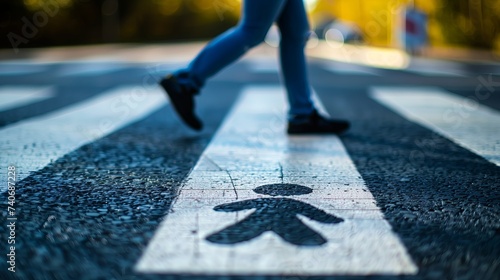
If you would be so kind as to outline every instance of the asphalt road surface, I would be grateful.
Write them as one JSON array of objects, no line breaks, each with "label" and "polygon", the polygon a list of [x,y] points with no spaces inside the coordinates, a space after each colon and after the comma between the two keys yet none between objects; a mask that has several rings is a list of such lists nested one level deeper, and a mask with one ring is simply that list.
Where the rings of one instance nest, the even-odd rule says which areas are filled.
[{"label": "asphalt road surface", "polygon": [[179,121],[166,97],[156,85],[156,80],[181,64],[177,62],[147,63],[99,60],[81,61],[35,62],[29,59],[0,62],[1,227],[0,232],[0,279],[214,279],[233,277],[251,279],[500,279],[500,74],[500,66],[492,63],[465,63],[424,60],[416,61],[405,69],[383,69],[311,58],[309,74],[319,104],[331,117],[351,120],[352,128],[341,136],[288,137],[285,133],[284,95],[276,60],[248,57],[226,69],[210,80],[197,100],[197,111],[206,126],[202,132],[192,132]]}]

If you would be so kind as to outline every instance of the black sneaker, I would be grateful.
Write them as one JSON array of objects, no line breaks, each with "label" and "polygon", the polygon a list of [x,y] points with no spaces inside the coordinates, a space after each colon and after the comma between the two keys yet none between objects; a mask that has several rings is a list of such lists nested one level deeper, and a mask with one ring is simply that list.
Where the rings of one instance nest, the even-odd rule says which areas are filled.
[{"label": "black sneaker", "polygon": [[346,131],[350,125],[348,121],[343,120],[339,120],[329,119],[320,115],[316,110],[310,115],[298,115],[293,117],[289,120],[288,125],[287,133],[290,134],[339,134]]},{"label": "black sneaker", "polygon": [[161,80],[160,84],[164,89],[168,95],[173,106],[176,111],[183,121],[190,127],[195,130],[201,130],[203,126],[202,122],[199,119],[194,112],[195,103],[194,105],[194,92],[185,87],[178,83],[176,77],[172,75],[168,75],[168,76]]}]

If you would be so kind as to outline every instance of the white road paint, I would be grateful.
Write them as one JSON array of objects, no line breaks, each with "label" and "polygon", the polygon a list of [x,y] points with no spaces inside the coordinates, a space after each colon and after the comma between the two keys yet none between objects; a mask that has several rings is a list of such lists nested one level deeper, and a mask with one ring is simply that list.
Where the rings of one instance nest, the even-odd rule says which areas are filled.
[{"label": "white road paint", "polygon": [[50,98],[54,96],[53,87],[36,87],[14,86],[5,86],[0,88],[0,111],[8,110],[24,106],[44,100]]},{"label": "white road paint", "polygon": [[111,64],[107,63],[79,63],[77,64],[71,64],[65,65],[62,69],[58,71],[58,75],[63,77],[66,76],[87,76],[107,74],[127,68],[126,65],[117,64],[115,63]]},{"label": "white road paint", "polygon": [[0,76],[9,76],[22,75],[38,73],[42,72],[48,69],[46,65],[37,64],[29,65],[25,63],[19,62],[15,63],[9,62],[11,63],[0,63]]},{"label": "white road paint", "polygon": [[448,77],[466,77],[466,75],[463,71],[454,69],[447,69],[421,68],[407,68],[409,69],[405,69],[405,71],[425,76],[429,76]]},{"label": "white road paint", "polygon": [[336,74],[359,75],[365,75],[380,76],[375,69],[371,68],[367,68],[366,66],[345,63],[343,64],[331,62],[328,62],[323,64],[323,69],[332,72]]},{"label": "white road paint", "polygon": [[[322,275],[416,274],[417,270],[403,245],[383,216],[374,199],[337,136],[310,136],[288,137],[285,133],[284,91],[278,87],[250,87],[243,92],[239,100],[183,184],[171,209],[161,224],[136,267],[137,272],[148,273],[181,273],[207,275]],[[328,242],[320,246],[299,246],[288,243],[272,232],[266,232],[253,240],[233,245],[218,245],[205,240],[207,236],[246,218],[253,210],[227,213],[214,211],[214,207],[221,204],[268,196],[252,192],[255,187],[273,183],[287,183],[300,184],[313,189],[313,193],[288,197],[314,206],[346,220],[342,223],[334,225],[315,222],[299,215],[299,219],[326,238]]]},{"label": "white road paint", "polygon": [[17,175],[17,182],[29,176],[30,172],[37,171],[53,161],[78,148],[142,118],[148,114],[166,104],[167,100],[160,88],[144,88],[140,86],[131,86],[113,89],[89,100],[79,103],[70,106],[39,117],[20,122],[0,130],[0,148],[2,152],[0,164],[0,192],[6,191],[7,185],[7,168],[10,164],[16,167]]},{"label": "white road paint", "polygon": [[278,60],[276,59],[278,58],[268,57],[253,57],[253,58],[245,60],[246,64],[247,63],[250,70],[251,71],[255,73],[265,74],[274,73],[279,73],[280,69],[280,65]]},{"label": "white road paint", "polygon": [[462,65],[459,63],[444,61],[424,59],[420,58],[421,59],[413,59],[409,67],[405,71],[425,76],[451,77],[463,77],[468,76]]},{"label": "white road paint", "polygon": [[496,111],[480,104],[476,101],[478,97],[472,97],[475,99],[468,99],[460,97],[437,88],[429,87],[373,87],[371,95],[374,99],[411,121],[415,122],[438,133],[465,148],[483,157],[500,167],[500,114]]}]

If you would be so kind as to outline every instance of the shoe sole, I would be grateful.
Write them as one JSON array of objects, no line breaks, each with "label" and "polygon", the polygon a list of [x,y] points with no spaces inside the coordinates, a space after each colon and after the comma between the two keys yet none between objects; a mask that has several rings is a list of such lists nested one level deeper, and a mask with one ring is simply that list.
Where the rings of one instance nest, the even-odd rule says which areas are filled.
[{"label": "shoe sole", "polygon": [[336,130],[326,130],[322,131],[311,129],[302,129],[298,128],[292,129],[288,128],[287,130],[287,134],[292,135],[310,135],[315,134],[319,135],[332,134],[341,134],[345,132],[349,129],[349,125],[344,128],[343,128]]}]

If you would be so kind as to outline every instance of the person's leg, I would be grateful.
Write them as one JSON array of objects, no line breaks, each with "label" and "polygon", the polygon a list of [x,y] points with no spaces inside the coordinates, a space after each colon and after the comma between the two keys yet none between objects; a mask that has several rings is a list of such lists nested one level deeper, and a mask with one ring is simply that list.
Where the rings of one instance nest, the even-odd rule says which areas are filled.
[{"label": "person's leg", "polygon": [[311,91],[307,75],[307,67],[304,53],[304,49],[310,33],[308,21],[304,5],[302,0],[287,0],[277,21],[281,33],[280,54],[281,67],[282,75],[287,92],[290,107],[289,116],[300,115],[308,115],[312,113],[314,109],[311,99]]},{"label": "person's leg", "polygon": [[311,96],[311,90],[307,75],[307,68],[304,50],[309,34],[309,26],[304,5],[302,0],[287,0],[278,19],[278,23],[281,33],[280,54],[281,68],[290,106],[288,126],[287,131],[289,134],[334,133],[341,133],[348,129],[349,123],[343,120],[333,120],[319,114],[312,103]]},{"label": "person's leg", "polygon": [[231,29],[219,36],[208,44],[189,65],[186,69],[182,69],[162,79],[160,83],[168,95],[173,106],[176,111],[181,118],[187,125],[196,130],[201,130],[203,126],[201,121],[196,115],[194,111],[195,103],[193,95],[199,92],[207,79],[229,64],[237,59],[252,47],[263,41],[270,27],[279,15],[286,0],[245,0],[243,4],[242,18],[236,28]]},{"label": "person's leg", "polygon": [[179,70],[176,75],[181,83],[187,84],[192,87],[197,91],[202,87],[207,79],[215,74],[225,67],[239,58],[247,51],[263,41],[269,29],[280,13],[283,6],[287,0],[247,0],[243,2],[242,13],[242,17],[238,25],[222,34],[210,42],[197,56],[186,69]]}]

